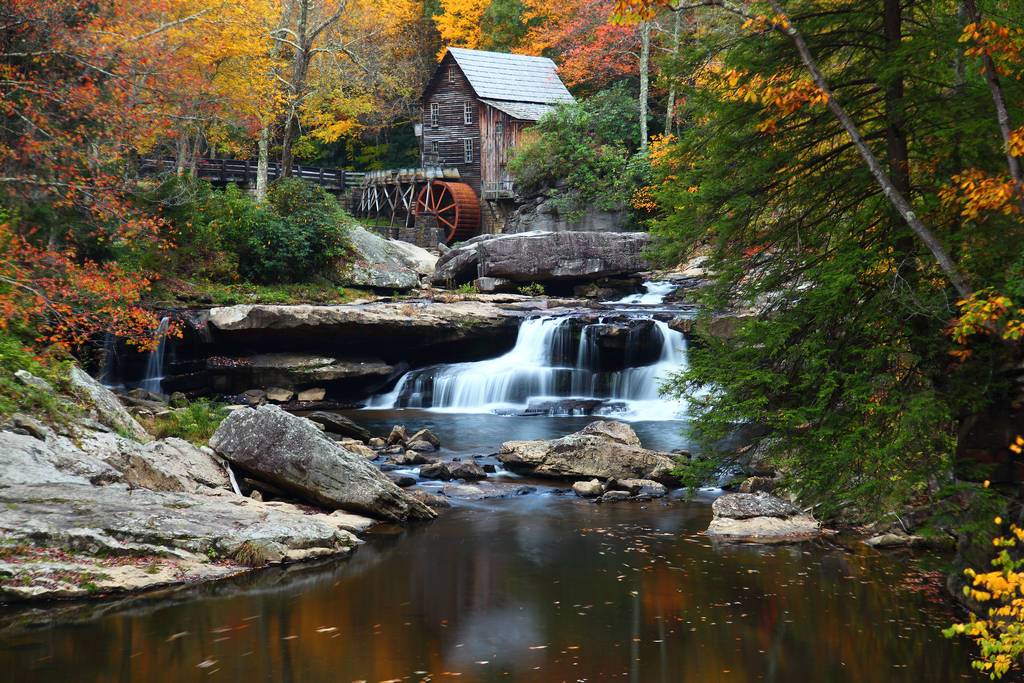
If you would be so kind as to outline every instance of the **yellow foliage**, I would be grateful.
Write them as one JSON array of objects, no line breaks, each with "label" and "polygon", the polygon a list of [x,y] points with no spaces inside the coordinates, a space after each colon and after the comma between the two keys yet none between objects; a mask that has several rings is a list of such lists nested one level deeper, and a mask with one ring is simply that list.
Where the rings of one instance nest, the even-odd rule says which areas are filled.
[{"label": "yellow foliage", "polygon": [[784,72],[764,76],[735,69],[725,69],[716,65],[710,65],[697,79],[698,86],[709,90],[716,91],[726,100],[759,103],[763,108],[764,117],[757,128],[766,133],[776,133],[779,119],[792,115],[806,107],[825,106],[829,97],[807,77],[799,77],[792,73]]},{"label": "yellow foliage", "polygon": [[964,219],[971,220],[984,219],[985,214],[996,213],[1011,215],[1018,213],[1020,209],[1018,204],[1019,190],[1011,178],[1000,176],[991,176],[978,169],[970,169],[951,177],[952,185],[939,189],[939,196],[944,205],[957,207],[959,213]]},{"label": "yellow foliage", "polygon": [[[950,327],[949,333],[953,341],[962,348],[952,351],[953,355],[962,360],[970,356],[970,350],[966,348],[973,336],[980,335],[994,335],[1008,341],[1020,341],[1024,336],[1024,308],[1018,307],[1010,298],[991,289],[985,289],[974,293],[970,296],[957,302],[960,314]],[[1024,440],[1019,440],[1010,448],[1019,453],[1024,444]]]},{"label": "yellow foliage", "polygon": [[[1018,541],[1024,541],[1024,530],[1011,523],[1007,535],[997,535],[993,540],[994,547],[1003,548],[992,562],[994,570],[980,573],[970,568],[965,569],[964,573],[971,583],[963,587],[964,595],[983,605],[989,603],[984,617],[973,615],[968,623],[956,623],[944,632],[947,637],[962,635],[969,637],[979,646],[979,657],[973,663],[974,668],[988,674],[993,678],[1001,678],[1019,661],[1024,653],[1024,575],[1021,571],[1024,560],[1014,560],[1005,548],[1014,547]],[[996,525],[1001,525],[1003,520],[997,516],[994,521]],[[1017,443],[1024,443],[1024,439],[1017,437]]]},{"label": "yellow foliage", "polygon": [[490,4],[490,0],[441,0],[442,14],[435,16],[435,23],[439,32],[444,46],[453,46],[474,49],[480,46],[482,38],[481,26],[484,13]]}]

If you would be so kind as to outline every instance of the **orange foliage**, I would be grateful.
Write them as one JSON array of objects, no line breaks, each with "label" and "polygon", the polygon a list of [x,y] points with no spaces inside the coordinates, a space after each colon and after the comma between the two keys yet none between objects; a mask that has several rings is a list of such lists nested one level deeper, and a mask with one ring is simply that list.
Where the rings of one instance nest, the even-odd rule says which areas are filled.
[{"label": "orange foliage", "polygon": [[998,73],[1004,76],[1019,77],[1020,71],[1014,68],[1024,64],[1024,30],[1002,26],[991,20],[985,20],[979,23],[970,23],[965,26],[958,41],[972,44],[964,50],[967,56],[982,56],[987,55],[992,58]]},{"label": "orange foliage", "polygon": [[825,106],[829,97],[816,86],[809,77],[800,77],[792,73],[782,72],[765,76],[712,66],[702,73],[698,80],[700,86],[718,91],[724,99],[757,103],[764,108],[764,117],[757,127],[764,133],[777,133],[778,119],[793,115],[806,107]]},{"label": "orange foliage", "polygon": [[0,223],[0,330],[19,325],[39,332],[38,342],[70,349],[81,346],[96,335],[109,332],[124,338],[126,342],[142,350],[153,350],[160,340],[152,334],[158,326],[158,317],[137,305],[150,282],[140,275],[126,272],[115,264],[100,264],[90,261],[79,262],[73,250],[59,251],[34,247],[14,233],[10,223]]},{"label": "orange foliage", "polygon": [[619,79],[639,75],[639,65],[636,55],[639,51],[639,36],[635,27],[609,24],[615,5],[611,0],[569,0],[559,3],[553,3],[542,0],[524,0],[524,19],[531,25],[519,51],[528,54],[545,54],[553,56],[559,64],[561,77],[570,85],[585,83],[597,88]]},{"label": "orange foliage", "polygon": [[939,190],[939,197],[945,205],[957,207],[959,214],[967,220],[982,220],[988,213],[1001,213],[1005,215],[1012,215],[1018,213],[1021,207],[1014,201],[1019,197],[1019,190],[1011,179],[1001,176],[991,176],[977,169],[970,169],[951,177],[953,184]]}]

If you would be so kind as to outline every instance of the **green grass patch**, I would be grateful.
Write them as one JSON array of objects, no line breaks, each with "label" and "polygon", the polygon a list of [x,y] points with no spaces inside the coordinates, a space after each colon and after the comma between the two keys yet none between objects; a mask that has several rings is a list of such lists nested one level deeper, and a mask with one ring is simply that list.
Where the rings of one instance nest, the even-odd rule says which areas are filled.
[{"label": "green grass patch", "polygon": [[198,445],[206,445],[212,435],[228,414],[225,406],[206,399],[199,399],[168,415],[145,420],[144,425],[150,433],[158,438],[177,437]]},{"label": "green grass patch", "polygon": [[167,278],[156,283],[147,299],[150,304],[160,306],[195,305],[212,305],[223,306],[241,304],[299,304],[308,303],[341,304],[374,295],[365,290],[344,287],[326,282],[263,285],[252,283],[225,284],[206,281],[187,281],[171,278]]},{"label": "green grass patch", "polygon": [[[0,331],[0,418],[6,418],[17,411],[51,423],[67,422],[76,408],[71,403],[60,398],[57,393],[66,389],[70,360],[46,355],[37,356],[11,331]],[[55,391],[50,391],[27,385],[15,376],[21,369],[48,382]]]}]

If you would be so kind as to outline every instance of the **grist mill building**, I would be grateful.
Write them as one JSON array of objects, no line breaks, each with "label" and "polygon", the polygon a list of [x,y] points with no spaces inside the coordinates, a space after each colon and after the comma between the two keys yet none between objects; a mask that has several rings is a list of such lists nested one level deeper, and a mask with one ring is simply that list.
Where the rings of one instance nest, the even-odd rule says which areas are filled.
[{"label": "grist mill building", "polygon": [[521,140],[522,132],[558,104],[574,100],[559,77],[554,62],[547,58],[449,47],[428,83],[421,99],[421,120],[416,126],[421,152],[420,168],[369,172],[354,207],[357,215],[389,219],[390,227],[398,229],[397,237],[420,243],[461,241],[481,233],[500,232],[505,215],[516,193],[507,166]]}]

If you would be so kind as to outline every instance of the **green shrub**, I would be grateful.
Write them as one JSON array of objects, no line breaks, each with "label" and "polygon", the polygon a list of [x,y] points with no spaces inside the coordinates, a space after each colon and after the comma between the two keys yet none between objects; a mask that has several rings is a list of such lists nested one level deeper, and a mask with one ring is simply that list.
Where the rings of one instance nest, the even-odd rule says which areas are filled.
[{"label": "green shrub", "polygon": [[532,283],[525,285],[518,288],[518,292],[523,295],[532,296],[543,296],[546,292],[544,285],[541,283]]},{"label": "green shrub", "polygon": [[22,341],[8,329],[0,332],[0,418],[19,412],[52,422],[60,422],[70,417],[71,403],[62,401],[53,393],[23,384],[15,375],[17,371],[24,370],[47,381],[57,390],[65,386],[68,369],[68,361],[36,357]]},{"label": "green shrub", "polygon": [[635,99],[624,86],[616,86],[586,99],[561,105],[544,116],[531,131],[526,142],[509,166],[521,192],[528,195],[547,194],[559,210],[567,215],[578,214],[590,205],[603,210],[624,209],[646,173],[646,156],[638,154],[639,128]]},{"label": "green shrub", "polygon": [[221,423],[227,416],[228,412],[224,406],[213,402],[207,399],[200,399],[190,403],[186,407],[176,410],[167,416],[155,418],[146,425],[147,429],[158,438],[177,437],[198,445],[205,445]]},{"label": "green shrub", "polygon": [[225,283],[242,280],[263,284],[302,282],[329,272],[347,252],[347,231],[354,221],[342,209],[334,197],[318,186],[293,178],[280,180],[271,185],[266,206],[258,204],[250,194],[231,184],[221,191],[200,180],[170,176],[140,200],[170,223],[175,249],[163,250],[125,246],[120,260],[152,271]]},{"label": "green shrub", "polygon": [[151,244],[134,242],[119,245],[115,255],[119,261],[145,270],[223,282],[238,280],[238,254],[231,248],[232,242],[222,234],[224,223],[231,224],[230,216],[243,212],[246,204],[253,205],[252,199],[231,185],[225,191],[217,191],[208,182],[188,176],[169,175],[161,179],[160,183],[150,191],[143,193],[139,200],[150,212],[159,215],[170,224],[169,237],[174,245],[174,249],[155,249]]}]

